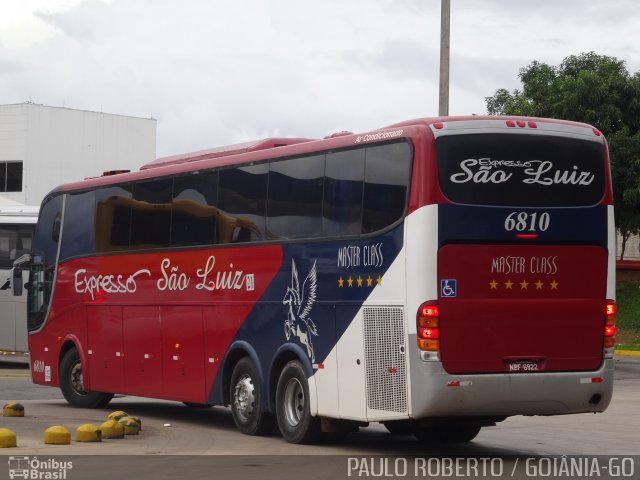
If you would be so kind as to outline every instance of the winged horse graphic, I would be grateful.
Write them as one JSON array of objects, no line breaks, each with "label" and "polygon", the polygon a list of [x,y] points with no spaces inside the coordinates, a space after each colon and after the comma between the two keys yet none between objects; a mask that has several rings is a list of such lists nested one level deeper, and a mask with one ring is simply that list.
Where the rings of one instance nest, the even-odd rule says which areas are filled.
[{"label": "winged horse graphic", "polygon": [[317,278],[316,261],[315,261],[303,283],[300,286],[298,271],[294,260],[292,258],[292,274],[291,285],[287,287],[287,290],[283,299],[283,305],[288,305],[288,316],[284,324],[284,330],[287,341],[293,336],[297,336],[301,344],[306,347],[308,355],[313,363],[315,361],[315,355],[312,340],[312,336],[318,336],[317,328],[315,324],[309,316],[316,300],[317,292]]}]

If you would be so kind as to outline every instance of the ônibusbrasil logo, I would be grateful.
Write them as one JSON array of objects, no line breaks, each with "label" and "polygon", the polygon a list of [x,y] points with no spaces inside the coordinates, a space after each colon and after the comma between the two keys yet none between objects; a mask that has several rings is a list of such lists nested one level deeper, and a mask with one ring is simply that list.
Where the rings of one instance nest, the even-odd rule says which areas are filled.
[{"label": "\u00f4nibusbrasil logo", "polygon": [[51,480],[67,480],[67,471],[73,468],[73,461],[63,461],[50,458],[45,460],[40,460],[36,457],[22,456],[10,456],[8,460],[9,474],[9,479],[14,479]]}]

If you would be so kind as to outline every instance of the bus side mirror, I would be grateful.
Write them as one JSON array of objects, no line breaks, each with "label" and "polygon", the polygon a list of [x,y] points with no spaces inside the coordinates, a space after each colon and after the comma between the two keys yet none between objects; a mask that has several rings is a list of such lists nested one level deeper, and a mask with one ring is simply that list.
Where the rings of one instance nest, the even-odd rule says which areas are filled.
[{"label": "bus side mirror", "polygon": [[23,282],[22,269],[18,267],[13,267],[11,270],[11,280],[13,295],[16,296],[22,296],[23,288]]}]

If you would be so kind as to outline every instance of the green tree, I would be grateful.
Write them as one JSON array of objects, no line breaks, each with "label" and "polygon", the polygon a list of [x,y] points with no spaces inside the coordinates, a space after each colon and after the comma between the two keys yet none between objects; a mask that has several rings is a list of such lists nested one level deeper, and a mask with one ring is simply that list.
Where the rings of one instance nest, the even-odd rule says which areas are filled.
[{"label": "green tree", "polygon": [[505,89],[498,89],[493,96],[485,98],[489,115],[518,115],[567,119],[592,124],[606,136],[609,145],[616,212],[616,225],[622,237],[622,259],[627,240],[631,235],[640,233],[640,72],[630,75],[624,62],[618,59],[589,52],[567,57],[557,67],[536,61],[519,71],[519,77],[522,83],[522,89],[511,92]]}]

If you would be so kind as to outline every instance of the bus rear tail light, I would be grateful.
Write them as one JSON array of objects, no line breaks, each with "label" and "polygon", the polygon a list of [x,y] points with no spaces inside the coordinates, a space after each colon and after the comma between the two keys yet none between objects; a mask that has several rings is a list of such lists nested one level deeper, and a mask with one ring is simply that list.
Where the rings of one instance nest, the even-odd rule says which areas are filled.
[{"label": "bus rear tail light", "polygon": [[616,331],[615,324],[616,308],[615,301],[607,299],[605,305],[605,315],[604,338],[604,354],[605,358],[612,358],[615,344],[615,335]]},{"label": "bus rear tail light", "polygon": [[431,358],[426,358],[423,354],[423,359],[437,360],[440,348],[439,337],[440,339],[439,324],[439,311],[437,301],[428,301],[421,305],[417,313],[417,341],[418,347],[421,352],[432,352]]}]

